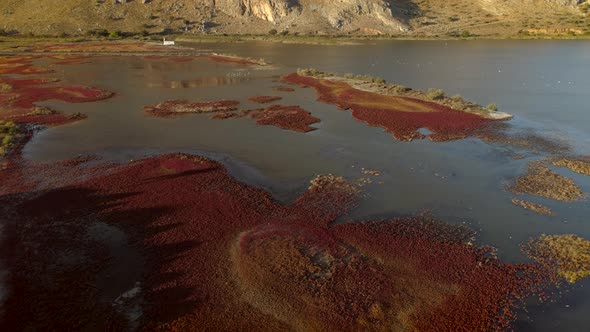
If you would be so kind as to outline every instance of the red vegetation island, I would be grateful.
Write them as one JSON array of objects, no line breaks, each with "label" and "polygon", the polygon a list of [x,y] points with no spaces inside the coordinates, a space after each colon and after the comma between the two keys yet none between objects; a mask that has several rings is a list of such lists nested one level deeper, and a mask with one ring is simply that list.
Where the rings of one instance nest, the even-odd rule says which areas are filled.
[{"label": "red vegetation island", "polygon": [[[69,116],[45,107],[38,107],[34,103],[50,100],[57,100],[72,103],[93,102],[109,98],[114,94],[97,88],[81,86],[55,86],[57,80],[49,78],[19,79],[0,74],[0,120],[5,120],[17,123],[32,123],[46,125],[57,125],[75,121],[85,118],[85,116],[80,114]],[[48,71],[34,67],[31,61],[34,57],[18,57],[0,57],[0,67],[4,64],[9,64],[18,67],[32,69],[19,74],[36,73],[47,73]],[[50,82],[53,86],[47,86]]]},{"label": "red vegetation island", "polygon": [[[91,326],[109,330],[126,330],[130,324],[139,324],[141,330],[181,331],[199,329],[224,330],[241,328],[267,331],[307,328],[322,330],[370,330],[389,329],[431,331],[478,331],[505,330],[515,318],[514,311],[527,296],[540,293],[548,284],[547,272],[538,264],[503,264],[486,249],[472,245],[474,233],[465,228],[443,224],[426,216],[361,223],[332,223],[353,205],[359,190],[341,178],[330,176],[317,177],[306,192],[290,205],[279,204],[266,192],[233,179],[220,164],[203,158],[187,155],[164,155],[116,167],[81,182],[30,195],[4,195],[0,200],[6,214],[15,220],[4,229],[4,238],[16,240],[2,242],[1,258],[11,272],[6,279],[10,288],[5,304],[6,312],[0,325],[13,331],[33,327],[44,330],[71,330]],[[105,298],[95,278],[110,265],[109,242],[88,241],[88,231],[98,223],[104,223],[124,231],[145,259],[145,269],[140,280],[143,317],[134,323],[116,306],[110,304],[118,294]],[[0,171],[0,180],[20,172],[21,167]],[[67,169],[75,169],[79,163],[63,163],[61,172],[67,178]],[[78,259],[59,259],[65,253]]]},{"label": "red vegetation island", "polygon": [[283,129],[301,132],[309,132],[317,129],[309,125],[321,122],[321,120],[311,115],[311,113],[298,106],[273,105],[267,108],[254,111],[248,115],[252,118],[256,119],[256,123],[260,125],[272,125]]},{"label": "red vegetation island", "polygon": [[0,57],[0,75],[8,74],[17,75],[31,75],[53,73],[53,71],[48,69],[44,69],[36,67],[32,64],[32,60],[39,58],[39,56],[31,55],[20,55],[18,56],[4,56]]},{"label": "red vegetation island", "polygon": [[248,98],[248,100],[253,102],[262,104],[267,103],[269,103],[283,99],[281,98],[283,97],[275,96],[254,96],[256,97],[252,97]]},{"label": "red vegetation island", "polygon": [[201,113],[229,112],[236,111],[240,102],[235,100],[227,100],[203,102],[192,102],[185,100],[170,100],[151,106],[145,106],[144,111],[153,116],[160,117],[173,117],[179,115],[194,113],[200,114]]},{"label": "red vegetation island", "polygon": [[319,123],[320,119],[312,116],[311,113],[297,106],[274,105],[264,108],[251,111],[246,111],[238,112],[238,106],[241,102],[234,100],[227,100],[204,102],[193,102],[185,100],[170,100],[154,105],[144,107],[144,111],[152,116],[166,118],[171,118],[179,115],[192,114],[200,114],[204,113],[211,114],[211,119],[222,120],[245,117],[247,114],[251,118],[256,119],[256,123],[260,125],[268,125],[275,126],[280,128],[304,133],[317,129],[310,126],[312,124]]},{"label": "red vegetation island", "polygon": [[157,55],[148,55],[143,57],[146,59],[157,60],[167,60],[175,62],[189,62],[195,59],[193,58],[195,57],[183,56],[177,56]]},{"label": "red vegetation island", "polygon": [[336,105],[341,109],[351,111],[354,118],[371,126],[377,126],[383,128],[392,134],[395,139],[408,141],[426,136],[417,131],[423,127],[433,133],[427,137],[434,141],[444,141],[468,137],[494,120],[488,119],[472,113],[458,111],[436,103],[413,98],[387,95],[356,89],[346,82],[339,80],[324,79],[292,73],[283,77],[284,82],[314,89],[319,94],[318,101]]},{"label": "red vegetation island", "polygon": [[277,86],[272,88],[274,89],[272,90],[283,92],[293,92],[296,90],[290,87],[284,86]]},{"label": "red vegetation island", "polygon": [[208,55],[208,59],[215,62],[228,63],[232,63],[242,65],[247,65],[251,66],[253,65],[262,66],[267,64],[260,60],[259,61],[247,58],[240,57],[227,55],[214,54],[209,56]]}]

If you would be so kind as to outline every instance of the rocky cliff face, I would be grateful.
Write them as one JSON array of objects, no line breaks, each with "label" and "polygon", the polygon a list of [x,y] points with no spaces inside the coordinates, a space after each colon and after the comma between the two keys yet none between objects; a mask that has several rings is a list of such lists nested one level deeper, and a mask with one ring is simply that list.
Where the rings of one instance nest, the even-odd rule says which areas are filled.
[{"label": "rocky cliff face", "polygon": [[326,20],[333,28],[340,29],[345,28],[355,21],[362,17],[376,22],[397,30],[404,30],[405,26],[396,16],[391,6],[392,1],[380,0],[341,0],[337,1],[325,0],[218,0],[214,2],[214,6],[225,13],[232,16],[252,16],[273,23],[279,23],[287,18],[296,18],[302,16],[306,18],[310,16],[318,16]]},{"label": "rocky cliff face", "polygon": [[252,16],[271,22],[275,22],[280,19],[287,16],[292,13],[300,13],[301,6],[297,0],[219,0],[214,2],[215,7],[231,16]]}]

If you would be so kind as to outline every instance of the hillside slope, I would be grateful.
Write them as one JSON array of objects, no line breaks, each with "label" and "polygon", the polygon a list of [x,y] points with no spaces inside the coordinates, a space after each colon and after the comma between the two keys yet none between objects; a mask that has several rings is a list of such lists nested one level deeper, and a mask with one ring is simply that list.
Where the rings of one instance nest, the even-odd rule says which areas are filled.
[{"label": "hillside slope", "polygon": [[530,33],[587,33],[589,29],[587,14],[588,4],[585,0],[372,0],[149,0],[121,0],[119,4],[112,0],[1,0],[0,5],[0,30],[44,35],[71,34],[81,34],[94,29],[119,30],[129,32],[141,32],[158,33],[162,31],[192,33],[265,34],[272,31],[307,34],[356,34],[361,35],[382,34],[440,36],[462,34],[495,35],[512,35],[521,30]]}]

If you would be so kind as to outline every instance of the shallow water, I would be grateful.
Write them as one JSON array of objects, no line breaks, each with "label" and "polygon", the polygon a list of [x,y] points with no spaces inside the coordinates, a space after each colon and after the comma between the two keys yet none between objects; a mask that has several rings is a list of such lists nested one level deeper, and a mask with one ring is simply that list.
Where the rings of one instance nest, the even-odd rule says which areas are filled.
[{"label": "shallow water", "polygon": [[[481,104],[496,103],[501,110],[516,115],[510,123],[515,130],[534,130],[540,135],[568,142],[577,154],[590,154],[590,112],[586,103],[590,81],[590,44],[582,42],[550,41],[483,41],[429,42],[374,42],[351,46],[286,45],[273,43],[207,44],[190,46],[265,59],[275,64],[273,68],[257,69],[231,64],[209,62],[204,57],[191,62],[175,62],[137,57],[96,57],[88,64],[55,67],[58,77],[68,84],[94,85],[117,93],[115,97],[101,102],[84,104],[43,103],[66,112],[80,112],[90,115],[87,121],[40,131],[24,149],[25,158],[37,161],[61,160],[81,155],[96,154],[110,160],[124,161],[158,153],[181,151],[201,154],[223,162],[240,181],[269,189],[278,200],[289,201],[305,190],[310,179],[317,174],[331,173],[352,179],[370,178],[374,183],[365,187],[366,195],[357,208],[341,221],[373,219],[417,213],[425,210],[450,223],[464,223],[477,230],[479,244],[497,246],[499,256],[508,261],[524,261],[518,246],[531,237],[543,234],[573,233],[590,239],[590,204],[586,201],[567,203],[523,196],[554,209],[556,217],[540,216],[511,204],[512,194],[503,189],[511,178],[524,172],[528,161],[545,157],[539,154],[471,139],[442,143],[426,141],[398,142],[380,128],[369,127],[352,119],[350,112],[338,111],[335,106],[319,103],[313,90],[297,88],[294,93],[272,91],[276,78],[299,67],[315,67],[322,70],[375,75],[407,86],[424,89],[436,87]],[[189,115],[173,119],[152,118],[144,114],[142,107],[170,99],[210,100],[238,99],[243,109],[260,107],[245,100],[255,95],[280,95],[284,105],[299,105],[321,119],[316,131],[305,134],[255,124],[251,119],[212,120],[206,115]],[[556,329],[583,330],[590,322],[590,282],[585,279],[555,303],[531,307],[532,321],[518,321],[517,330],[551,331]],[[561,174],[574,178],[586,192],[590,192],[590,178],[559,169]],[[376,177],[364,175],[361,168],[381,171],[382,175]],[[526,159],[516,160],[513,155],[526,154]]]}]

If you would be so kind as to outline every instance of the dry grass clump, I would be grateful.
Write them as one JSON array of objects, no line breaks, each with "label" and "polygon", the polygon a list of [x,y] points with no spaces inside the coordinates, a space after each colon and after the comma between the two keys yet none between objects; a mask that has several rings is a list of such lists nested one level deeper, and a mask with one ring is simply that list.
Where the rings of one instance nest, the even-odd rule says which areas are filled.
[{"label": "dry grass clump", "polygon": [[574,283],[583,278],[590,276],[590,241],[584,239],[575,235],[542,235],[539,239],[530,241],[525,250],[530,257],[546,267],[555,268],[558,276],[563,278],[570,283]]},{"label": "dry grass clump", "polygon": [[8,91],[12,90],[12,86],[6,83],[0,83],[0,91],[5,92],[3,91]]},{"label": "dry grass clump", "polygon": [[543,215],[554,215],[553,211],[549,208],[543,205],[517,199],[512,199],[512,203],[514,204]]},{"label": "dry grass clump", "polygon": [[559,167],[565,167],[569,169],[574,172],[585,175],[590,176],[590,158],[584,159],[557,158],[551,160],[552,164]]},{"label": "dry grass clump", "polygon": [[352,194],[356,194],[360,191],[357,187],[353,185],[341,176],[337,176],[330,174],[325,175],[320,175],[311,180],[308,189],[310,192],[319,191],[336,190],[347,193]]},{"label": "dry grass clump", "polygon": [[1,157],[9,153],[16,145],[19,137],[21,133],[19,127],[14,122],[0,120],[0,157]]},{"label": "dry grass clump", "polygon": [[43,106],[39,106],[35,105],[31,110],[30,115],[50,115],[58,113],[54,110],[48,107]]},{"label": "dry grass clump", "polygon": [[573,180],[555,173],[548,168],[544,161],[534,161],[529,164],[528,171],[525,175],[518,177],[510,187],[509,189],[515,193],[520,194],[527,193],[533,195],[544,197],[562,201],[575,201],[581,199],[585,195]]}]

